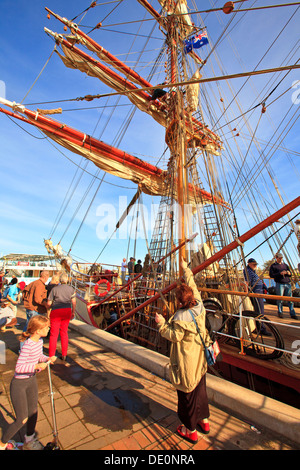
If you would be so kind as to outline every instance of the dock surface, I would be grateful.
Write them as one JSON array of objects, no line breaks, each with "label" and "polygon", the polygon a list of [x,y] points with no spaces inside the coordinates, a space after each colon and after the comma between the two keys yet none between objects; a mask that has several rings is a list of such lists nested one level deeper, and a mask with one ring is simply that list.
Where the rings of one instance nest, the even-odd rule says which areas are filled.
[{"label": "dock surface", "polygon": [[[205,435],[198,433],[199,441],[195,444],[189,443],[176,434],[176,428],[180,424],[177,415],[177,394],[170,383],[105,347],[82,335],[78,331],[69,330],[69,346],[67,363],[63,363],[59,358],[51,368],[58,432],[59,445],[62,450],[100,450],[112,452],[123,451],[178,451],[187,452],[199,450],[297,450],[299,446],[282,436],[246,420],[214,405],[210,405],[210,434]],[[6,343],[6,359],[5,364],[0,365],[1,376],[0,389],[0,425],[3,430],[13,419],[13,411],[9,395],[9,386],[13,375],[19,348],[18,335],[22,332],[25,316],[23,307],[18,307],[19,325],[0,333],[0,340]],[[52,419],[49,395],[49,387],[47,370],[38,374],[39,398],[39,405],[37,429],[39,440],[45,445],[52,440]],[[22,442],[25,430],[21,430],[14,439]],[[48,339],[44,339],[44,353],[48,354]],[[57,355],[60,355],[60,340]]]}]

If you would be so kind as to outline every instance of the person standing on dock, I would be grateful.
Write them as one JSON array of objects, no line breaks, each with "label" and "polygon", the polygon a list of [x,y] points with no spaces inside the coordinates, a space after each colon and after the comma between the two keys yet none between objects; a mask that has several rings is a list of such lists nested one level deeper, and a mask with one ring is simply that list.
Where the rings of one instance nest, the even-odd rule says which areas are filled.
[{"label": "person standing on dock", "polygon": [[23,296],[24,306],[26,310],[26,314],[27,320],[24,327],[23,331],[26,331],[29,320],[34,316],[38,314],[46,314],[47,310],[47,295],[46,284],[49,278],[49,271],[45,270],[40,272],[40,277],[38,280],[34,281],[24,288],[23,292]]},{"label": "person standing on dock", "polygon": [[[283,256],[280,252],[275,255],[276,262],[271,265],[269,271],[270,277],[274,279],[276,284],[276,295],[282,296],[286,296],[290,297],[292,295],[291,280],[291,273],[288,265],[283,262]],[[277,301],[278,311],[278,317],[283,318],[283,303],[282,299]],[[287,303],[289,308],[291,318],[297,319],[297,317],[294,309],[294,305],[291,301]]]},{"label": "person standing on dock", "polygon": [[175,313],[167,322],[162,315],[156,313],[155,320],[158,325],[160,335],[171,342],[170,361],[170,380],[177,391],[178,401],[178,416],[182,424],[178,426],[177,433],[189,442],[196,443],[198,439],[196,425],[200,428],[201,432],[207,434],[210,430],[208,421],[209,415],[208,399],[206,389],[206,379],[207,363],[202,343],[190,310],[192,311],[204,342],[208,347],[212,342],[205,325],[206,312],[201,297],[194,280],[192,271],[187,267],[187,263],[182,259],[183,274],[185,283],[181,283],[176,289],[175,294],[180,308]]},{"label": "person standing on dock", "polygon": [[46,317],[39,315],[35,315],[29,321],[27,330],[21,334],[20,340],[23,344],[16,365],[14,375],[11,382],[10,389],[10,394],[15,413],[15,419],[3,433],[0,443],[0,450],[19,450],[15,442],[11,440],[25,424],[26,426],[25,443],[24,441],[23,450],[43,450],[43,445],[38,441],[35,430],[38,414],[38,387],[36,374],[46,368],[48,360],[53,364],[57,357],[49,357],[43,354],[43,338],[47,336],[49,325],[49,321]]},{"label": "person standing on dock", "polygon": [[66,362],[68,346],[68,327],[70,320],[74,318],[76,305],[76,293],[74,288],[68,284],[68,275],[64,272],[60,278],[60,284],[54,287],[51,291],[48,298],[48,308],[51,308],[50,319],[50,329],[49,352],[49,356],[54,356],[56,352],[57,342],[59,334],[61,339],[61,359]]},{"label": "person standing on dock", "polygon": [[20,295],[21,290],[18,285],[18,280],[15,276],[10,282],[3,295],[9,302],[9,303],[10,308],[14,311],[15,317],[17,314],[17,306],[20,300]]}]

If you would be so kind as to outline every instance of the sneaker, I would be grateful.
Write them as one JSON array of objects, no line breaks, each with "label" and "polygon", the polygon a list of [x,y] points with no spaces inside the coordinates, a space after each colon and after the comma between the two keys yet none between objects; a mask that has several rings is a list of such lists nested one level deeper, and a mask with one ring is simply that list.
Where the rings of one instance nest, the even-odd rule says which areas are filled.
[{"label": "sneaker", "polygon": [[38,441],[37,437],[34,437],[33,439],[26,443],[26,441],[23,446],[23,450],[43,450],[44,448],[44,446]]},{"label": "sneaker", "polygon": [[[178,434],[185,439],[190,442],[194,444],[195,443],[198,441],[198,437],[197,430],[190,432],[182,425],[179,425],[177,429],[177,434]],[[185,431],[182,430],[185,429]]]},{"label": "sneaker", "polygon": [[5,450],[20,450],[19,447],[15,441],[11,440],[7,443]]}]

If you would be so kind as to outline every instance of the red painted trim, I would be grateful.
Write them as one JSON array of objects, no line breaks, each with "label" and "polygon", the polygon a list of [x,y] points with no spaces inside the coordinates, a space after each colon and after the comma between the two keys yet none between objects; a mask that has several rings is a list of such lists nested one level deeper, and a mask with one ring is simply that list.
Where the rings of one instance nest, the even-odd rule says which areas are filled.
[{"label": "red painted trim", "polygon": [[289,387],[294,389],[300,393],[300,381],[296,378],[289,375],[285,374],[283,370],[277,371],[265,365],[265,361],[261,360],[260,363],[256,362],[247,361],[247,356],[243,356],[240,358],[235,355],[232,355],[224,352],[221,347],[223,362],[230,365],[234,366],[247,371],[254,374]]},{"label": "red painted trim", "polygon": [[[77,299],[78,299],[83,303],[86,305],[87,313],[92,325],[93,326],[99,329],[98,325],[95,322],[91,312],[91,306],[96,303],[94,302],[88,302],[80,297],[77,293],[76,295]],[[84,323],[86,323],[86,320],[75,310],[76,311],[76,315],[81,318]]]},{"label": "red painted trim", "polygon": [[[93,138],[79,131],[47,117],[25,108],[24,113],[29,119],[7,110],[0,108],[0,111],[8,115],[40,128],[44,131],[58,136],[68,141],[106,157],[107,158],[129,166],[140,171],[143,170],[146,174],[158,177],[162,177],[166,172],[117,148],[111,146],[103,142]],[[196,187],[196,192],[199,192],[207,200],[214,200],[216,203],[228,208],[226,202],[214,196],[202,189]],[[193,186],[189,183],[189,191],[193,193]]]}]

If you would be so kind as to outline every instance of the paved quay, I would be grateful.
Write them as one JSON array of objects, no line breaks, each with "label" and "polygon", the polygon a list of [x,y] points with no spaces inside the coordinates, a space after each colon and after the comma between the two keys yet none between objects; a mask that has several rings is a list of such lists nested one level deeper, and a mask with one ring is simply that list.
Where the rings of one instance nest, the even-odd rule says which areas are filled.
[{"label": "paved quay", "polygon": [[[176,435],[176,429],[179,423],[176,412],[177,402],[176,392],[168,381],[121,355],[106,345],[102,345],[83,334],[85,325],[80,329],[79,322],[75,321],[69,332],[69,342],[68,361],[66,365],[58,359],[55,365],[51,367],[60,448],[64,450],[104,450],[109,452],[104,455],[112,455],[118,451],[177,451],[187,452],[199,450],[295,450],[300,448],[298,444],[271,430],[213,403],[210,404],[210,417],[211,431],[209,435],[199,434],[199,441],[193,445]],[[23,308],[19,306],[18,313],[19,325],[0,333],[0,340],[6,343],[6,357],[5,364],[0,365],[1,378],[0,387],[0,427],[4,427],[13,420],[13,411],[9,396],[9,386],[17,359],[19,343],[17,337],[21,332],[25,316]],[[52,419],[49,395],[49,387],[47,370],[38,374],[39,396],[39,413],[37,427],[39,440],[45,445],[52,440]],[[18,441],[22,441],[24,429],[14,438]],[[44,340],[44,352],[48,353],[48,339]],[[61,350],[58,342],[58,356]]]}]

